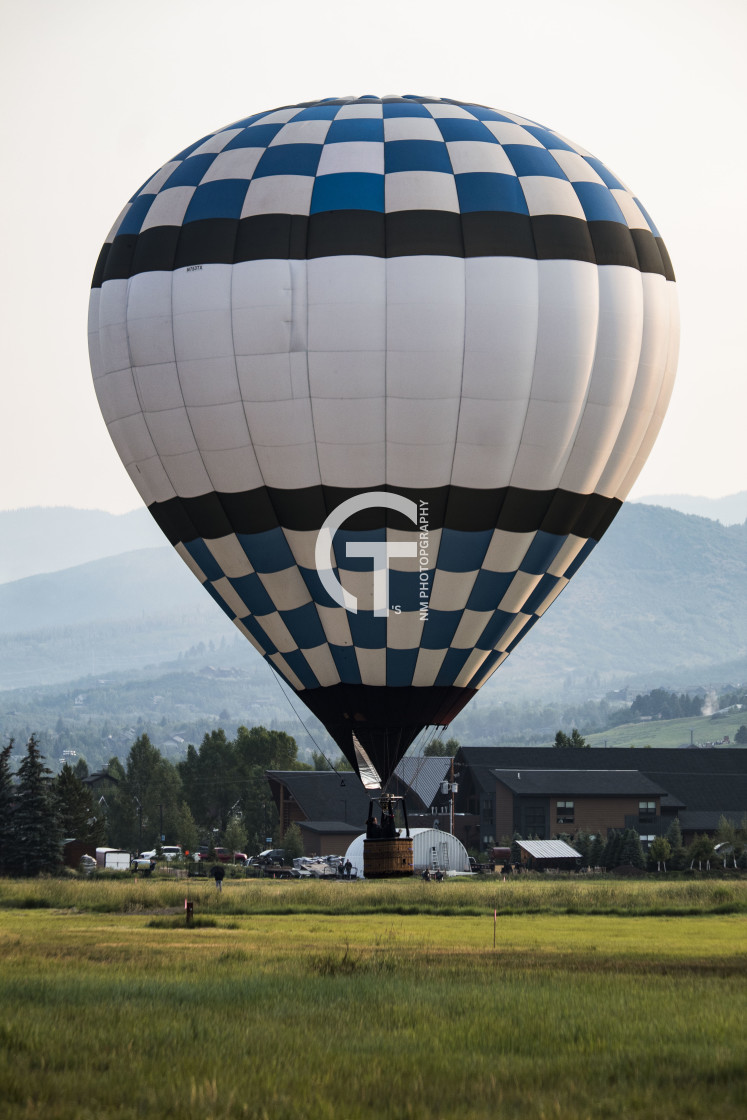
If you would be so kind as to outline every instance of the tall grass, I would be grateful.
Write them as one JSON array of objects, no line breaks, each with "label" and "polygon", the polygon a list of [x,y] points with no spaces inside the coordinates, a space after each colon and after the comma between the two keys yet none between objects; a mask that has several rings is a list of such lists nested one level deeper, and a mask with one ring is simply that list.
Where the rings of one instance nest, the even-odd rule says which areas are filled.
[{"label": "tall grass", "polygon": [[197,881],[77,879],[0,880],[0,908],[47,908],[105,913],[136,913],[144,911],[183,909],[185,898],[192,899],[197,913],[202,910],[239,915],[283,913],[354,914],[388,913],[401,914],[479,915],[496,909],[500,914],[546,913],[677,916],[702,913],[747,913],[747,879],[644,880],[640,881],[521,878],[505,881],[499,876],[487,878],[424,883],[420,880],[361,882],[313,881],[227,880],[220,895],[211,882]]},{"label": "tall grass", "polygon": [[0,913],[0,1093],[3,1120],[133,1120],[143,1117],[172,1120],[493,1120],[571,1120],[736,1120],[744,1115],[743,1021],[747,1010],[744,957],[737,951],[745,920],[738,915],[671,919],[519,914],[506,917],[495,952],[491,946],[492,917],[282,914],[216,917],[213,927],[173,929],[175,915],[83,913],[13,909]]}]

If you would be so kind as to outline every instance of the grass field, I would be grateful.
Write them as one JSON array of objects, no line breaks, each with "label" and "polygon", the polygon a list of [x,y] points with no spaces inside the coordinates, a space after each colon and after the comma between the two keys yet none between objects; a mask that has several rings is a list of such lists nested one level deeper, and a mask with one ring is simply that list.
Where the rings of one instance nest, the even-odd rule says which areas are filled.
[{"label": "grass field", "polygon": [[184,885],[164,882],[47,881],[0,883],[0,1111],[9,1120],[128,1120],[138,1117],[220,1120],[237,1117],[308,1120],[470,1120],[479,1118],[604,1120],[744,1117],[747,1107],[745,1064],[747,885],[744,881],[660,883],[541,881],[431,884],[227,883],[222,896],[205,883],[191,889],[196,925],[184,926]]},{"label": "grass field", "polygon": [[644,748],[648,745],[653,748],[671,748],[689,746],[692,740],[695,744],[719,741],[728,735],[732,747],[737,746],[734,741],[737,730],[746,723],[746,713],[739,711],[716,717],[706,716],[626,724],[610,728],[602,732],[589,734],[585,737],[591,747],[629,747]]}]

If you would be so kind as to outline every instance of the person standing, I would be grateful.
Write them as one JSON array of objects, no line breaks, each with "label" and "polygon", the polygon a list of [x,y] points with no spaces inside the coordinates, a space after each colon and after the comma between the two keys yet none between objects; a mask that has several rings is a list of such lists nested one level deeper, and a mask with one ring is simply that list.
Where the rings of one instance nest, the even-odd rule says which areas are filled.
[{"label": "person standing", "polygon": [[211,875],[214,877],[217,890],[222,893],[222,884],[225,874],[225,869],[221,864],[217,863],[211,870]]}]

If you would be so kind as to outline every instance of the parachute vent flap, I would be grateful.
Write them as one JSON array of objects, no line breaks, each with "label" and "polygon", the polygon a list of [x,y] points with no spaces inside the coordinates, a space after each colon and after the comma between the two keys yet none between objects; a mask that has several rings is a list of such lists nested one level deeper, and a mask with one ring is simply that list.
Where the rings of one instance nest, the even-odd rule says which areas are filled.
[{"label": "parachute vent flap", "polygon": [[360,744],[355,734],[352,737],[358,771],[360,779],[364,787],[369,790],[379,789],[382,785],[380,777],[375,767],[366,752]]}]

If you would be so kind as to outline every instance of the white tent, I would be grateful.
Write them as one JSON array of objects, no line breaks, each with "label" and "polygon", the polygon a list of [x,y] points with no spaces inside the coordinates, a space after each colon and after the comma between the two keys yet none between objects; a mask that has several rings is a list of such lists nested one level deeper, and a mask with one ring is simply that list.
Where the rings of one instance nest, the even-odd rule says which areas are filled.
[{"label": "white tent", "polygon": [[[427,867],[433,870],[465,872],[470,871],[468,854],[462,843],[455,837],[450,834],[434,828],[414,828],[409,831],[413,841],[413,856],[415,873],[421,872]],[[358,871],[359,876],[363,877],[363,844],[365,832],[354,839],[348,848],[345,857]]]}]

